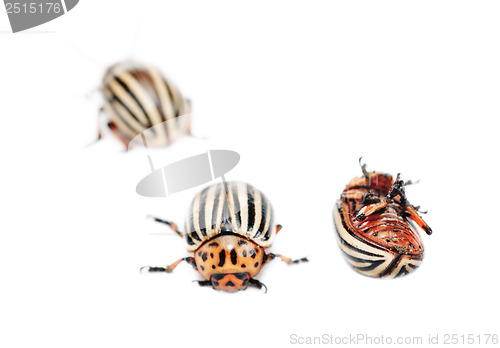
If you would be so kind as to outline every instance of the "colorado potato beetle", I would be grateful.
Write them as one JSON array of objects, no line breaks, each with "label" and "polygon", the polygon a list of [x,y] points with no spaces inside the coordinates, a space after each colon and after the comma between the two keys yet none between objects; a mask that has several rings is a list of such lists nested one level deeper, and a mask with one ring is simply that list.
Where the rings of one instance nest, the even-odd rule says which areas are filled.
[{"label": "colorado potato beetle", "polygon": [[[103,78],[101,89],[104,100],[101,110],[105,112],[109,117],[108,127],[126,147],[134,137],[151,128],[153,134],[148,139],[148,146],[165,146],[171,143],[184,134],[190,132],[190,101],[185,99],[176,86],[155,67],[131,61],[126,61],[112,65],[106,72]],[[101,130],[97,138],[101,138]]]},{"label": "colorado potato beetle", "polygon": [[398,174],[395,180],[390,174],[375,172],[368,172],[364,163],[362,167],[363,176],[352,179],[342,193],[333,210],[334,221],[340,248],[345,259],[357,272],[370,277],[393,278],[405,275],[416,269],[420,264],[424,256],[424,247],[419,234],[411,222],[415,223],[428,234],[432,233],[431,229],[418,214],[418,208],[408,202],[405,192],[405,186],[412,182],[403,182]]},{"label": "colorado potato beetle", "polygon": [[186,217],[185,232],[179,231],[177,225],[170,221],[154,218],[157,222],[166,224],[186,241],[188,251],[193,252],[194,256],[181,258],[167,267],[142,267],[150,272],[172,272],[183,260],[190,264],[200,273],[204,280],[198,281],[200,286],[211,286],[215,289],[230,292],[234,292],[245,289],[249,286],[266,289],[265,285],[254,278],[260,271],[266,262],[278,257],[288,264],[292,264],[309,261],[305,258],[294,260],[279,254],[268,253],[264,250],[270,247],[281,226],[274,223],[274,213],[270,202],[262,192],[249,184],[238,182],[224,182],[209,186],[196,195],[191,204]]}]

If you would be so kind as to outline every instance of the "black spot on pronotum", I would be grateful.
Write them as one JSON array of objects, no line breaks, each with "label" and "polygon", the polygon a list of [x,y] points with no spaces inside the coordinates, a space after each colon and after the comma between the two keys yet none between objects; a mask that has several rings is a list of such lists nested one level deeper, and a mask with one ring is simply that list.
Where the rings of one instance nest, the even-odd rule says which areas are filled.
[{"label": "black spot on pronotum", "polygon": [[243,264],[242,263],[241,268],[246,268],[246,266],[247,265]]},{"label": "black spot on pronotum", "polygon": [[198,253],[198,256],[201,256],[202,252],[200,250]]},{"label": "black spot on pronotum", "polygon": [[214,254],[212,253],[210,253],[210,257],[213,258],[214,256]]},{"label": "black spot on pronotum", "polygon": [[225,262],[226,254],[225,255],[225,250],[222,250],[219,254],[219,262],[218,266],[220,267],[224,266]]},{"label": "black spot on pronotum", "polygon": [[250,252],[252,258],[254,259],[256,256],[257,251],[256,249],[252,249]]},{"label": "black spot on pronotum", "polygon": [[212,269],[215,269],[216,268],[215,265],[212,265]]},{"label": "black spot on pronotum", "polygon": [[202,254],[202,260],[205,262],[207,259],[207,253],[206,252]]},{"label": "black spot on pronotum", "polygon": [[218,243],[217,242],[213,242],[208,245],[212,247],[217,247],[218,245]]},{"label": "black spot on pronotum", "polygon": [[247,255],[247,251],[245,250],[244,249],[242,253],[243,257],[246,257]]},{"label": "black spot on pronotum", "polygon": [[200,265],[201,270],[204,271],[205,270],[204,266]]},{"label": "black spot on pronotum", "polygon": [[226,286],[233,287],[235,287],[235,285],[232,281],[228,281],[226,284]]},{"label": "black spot on pronotum", "polygon": [[230,253],[231,263],[234,265],[238,264],[237,263],[237,255],[235,250],[233,248]]}]

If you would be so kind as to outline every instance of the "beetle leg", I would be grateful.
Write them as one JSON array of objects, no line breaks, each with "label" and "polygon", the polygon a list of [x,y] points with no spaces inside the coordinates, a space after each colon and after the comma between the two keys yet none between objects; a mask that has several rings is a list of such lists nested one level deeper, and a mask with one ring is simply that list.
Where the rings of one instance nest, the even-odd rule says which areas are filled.
[{"label": "beetle leg", "polygon": [[183,233],[179,231],[178,226],[174,223],[170,221],[165,220],[157,217],[151,216],[147,216],[153,219],[154,221],[165,224],[171,228],[174,232],[182,238],[184,238],[184,234]]},{"label": "beetle leg", "polygon": [[405,182],[404,183],[405,186],[410,185],[414,185],[419,183],[420,181],[420,179],[417,180],[413,182],[412,180],[408,180]]},{"label": "beetle leg", "polygon": [[392,201],[395,198],[399,196],[400,201],[403,206],[406,206],[408,203],[406,196],[404,187],[405,183],[400,179],[400,173],[398,173],[395,181],[391,188],[391,190],[387,196],[387,199]]},{"label": "beetle leg", "polygon": [[421,214],[426,214],[429,212],[427,211],[421,211],[420,209],[421,207],[419,206],[411,205],[413,209],[417,212]]},{"label": "beetle leg", "polygon": [[196,263],[194,257],[186,257],[178,260],[173,263],[165,268],[166,267],[157,267],[145,266],[140,269],[142,270],[147,268],[148,270],[146,271],[151,272],[165,272],[169,273],[173,271],[182,261],[185,261],[191,264],[196,271],[197,269]]},{"label": "beetle leg", "polygon": [[360,157],[358,161],[360,165],[364,178],[368,181],[370,180],[370,175],[366,169],[367,166],[366,163],[361,163],[363,157]]},{"label": "beetle leg", "polygon": [[126,150],[128,149],[129,141],[119,132],[118,128],[114,122],[111,121],[107,123],[108,127],[117,138],[122,142],[125,147],[125,151]]},{"label": "beetle leg", "polygon": [[360,202],[358,202],[362,205],[368,205],[381,202],[380,201],[380,198],[376,195],[369,191],[370,192],[366,192],[362,197]]},{"label": "beetle leg", "polygon": [[360,190],[349,190],[348,194],[342,193],[341,198],[345,200],[358,200],[362,199],[365,194],[365,192]]},{"label": "beetle leg", "polygon": [[203,287],[208,286],[212,286],[212,282],[209,280],[193,280],[193,282],[197,282],[199,286]]},{"label": "beetle leg", "polygon": [[383,208],[387,206],[387,201],[382,201],[382,202],[370,204],[365,206],[361,209],[360,210],[356,216],[356,220],[358,221],[362,221],[368,216]]},{"label": "beetle leg", "polygon": [[251,278],[249,280],[249,284],[259,289],[260,289],[264,288],[264,292],[267,293],[267,288],[264,283],[263,283],[258,280]]},{"label": "beetle leg", "polygon": [[405,208],[406,212],[410,215],[407,217],[413,221],[429,235],[433,234],[432,233],[432,230],[427,224],[420,216],[415,209],[411,205],[407,205]]},{"label": "beetle leg", "polygon": [[267,262],[272,260],[276,258],[277,257],[281,258],[281,260],[288,264],[293,264],[301,262],[306,262],[310,261],[306,258],[308,257],[302,257],[304,258],[294,260],[290,258],[284,256],[280,254],[279,254],[270,253],[265,256],[265,261]]},{"label": "beetle leg", "polygon": [[102,107],[99,109],[98,116],[98,133],[97,140],[95,141],[99,141],[102,137],[102,127],[101,116],[104,111],[104,107]]},{"label": "beetle leg", "polygon": [[97,115],[98,120],[97,125],[97,138],[85,146],[91,146],[93,145],[102,139],[102,130],[101,119],[101,115],[104,110],[104,109],[102,106],[99,110],[98,117]]}]

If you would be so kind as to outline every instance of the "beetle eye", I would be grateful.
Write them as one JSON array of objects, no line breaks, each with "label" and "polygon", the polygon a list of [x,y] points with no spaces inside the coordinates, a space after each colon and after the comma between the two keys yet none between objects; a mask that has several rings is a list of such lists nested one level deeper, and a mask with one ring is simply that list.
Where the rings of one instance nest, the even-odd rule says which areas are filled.
[{"label": "beetle eye", "polygon": [[212,285],[214,288],[218,288],[219,286],[219,282],[215,280],[212,280]]}]

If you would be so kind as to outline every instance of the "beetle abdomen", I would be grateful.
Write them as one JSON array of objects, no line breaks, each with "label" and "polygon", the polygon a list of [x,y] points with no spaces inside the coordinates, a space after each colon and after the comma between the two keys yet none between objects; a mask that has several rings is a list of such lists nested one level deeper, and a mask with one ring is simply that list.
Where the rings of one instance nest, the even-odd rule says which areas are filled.
[{"label": "beetle abdomen", "polygon": [[420,264],[424,255],[423,244],[419,234],[410,223],[409,219],[416,221],[427,233],[431,233],[430,229],[407,201],[404,189],[404,183],[398,178],[395,183],[391,175],[380,173],[368,173],[364,171],[364,177],[353,179],[344,190],[333,211],[335,225],[341,250],[346,261],[355,270],[362,274],[373,277],[393,278],[405,275],[416,269]]},{"label": "beetle abdomen", "polygon": [[189,252],[198,249],[201,244],[219,234],[226,232],[235,233],[251,240],[261,247],[265,248],[270,246],[276,233],[276,228],[273,217],[273,210],[270,202],[261,191],[248,184],[240,182],[228,182],[211,185],[200,192],[194,199],[187,214],[185,232]]}]

